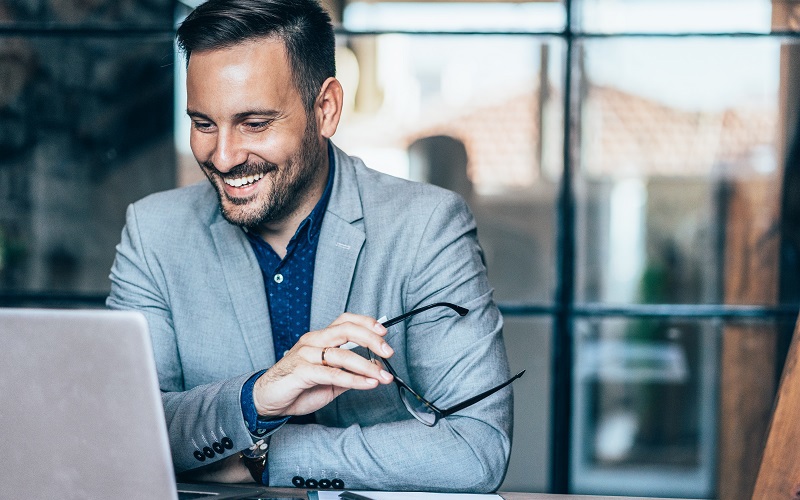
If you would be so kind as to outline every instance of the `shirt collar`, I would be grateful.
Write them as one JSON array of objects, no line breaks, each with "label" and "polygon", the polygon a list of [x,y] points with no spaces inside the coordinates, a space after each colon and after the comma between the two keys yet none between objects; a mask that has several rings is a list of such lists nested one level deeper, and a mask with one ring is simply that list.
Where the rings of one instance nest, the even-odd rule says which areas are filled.
[{"label": "shirt collar", "polygon": [[295,235],[297,237],[304,226],[308,225],[308,238],[310,243],[318,236],[332,191],[335,171],[335,157],[333,147],[329,140],[327,144],[329,169],[327,182],[324,192],[315,207],[306,219],[302,222]]}]

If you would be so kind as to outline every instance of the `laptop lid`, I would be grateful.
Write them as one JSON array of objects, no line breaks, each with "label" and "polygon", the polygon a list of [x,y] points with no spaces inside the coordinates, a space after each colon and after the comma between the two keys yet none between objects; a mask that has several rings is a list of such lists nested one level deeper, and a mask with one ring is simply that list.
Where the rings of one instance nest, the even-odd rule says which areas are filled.
[{"label": "laptop lid", "polygon": [[177,498],[175,482],[162,406],[146,320],[140,313],[97,310],[70,310],[0,309],[0,426],[7,451],[3,461],[3,479],[0,483],[0,498]]},{"label": "laptop lid", "polygon": [[[0,483],[0,498],[50,499],[59,498],[127,498],[178,499],[163,409],[147,324],[141,313],[127,311],[77,310],[0,309],[0,433],[5,450]],[[180,498],[240,498],[265,492],[262,486],[192,484],[180,489]]]}]

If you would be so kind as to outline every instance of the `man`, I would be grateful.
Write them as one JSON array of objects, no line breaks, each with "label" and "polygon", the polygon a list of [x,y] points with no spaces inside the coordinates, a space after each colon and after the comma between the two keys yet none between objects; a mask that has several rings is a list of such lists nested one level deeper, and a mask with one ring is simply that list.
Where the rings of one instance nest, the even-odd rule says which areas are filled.
[{"label": "man", "polygon": [[[511,392],[509,387],[449,415],[418,404],[402,384],[444,409],[504,382],[509,377],[500,314],[493,303],[472,218],[463,200],[451,192],[379,174],[331,145],[342,110],[342,88],[334,76],[334,37],[329,17],[314,0],[210,0],[189,15],[178,31],[178,41],[187,58],[187,112],[192,121],[191,148],[209,182],[147,197],[131,206],[111,274],[112,286],[108,307],[143,311],[151,331],[176,472],[195,478],[257,481],[276,486],[466,491],[492,491],[502,483],[510,450]],[[434,307],[386,329],[374,317],[394,316],[437,302],[451,302],[470,310],[463,318],[447,307]],[[306,415],[306,423],[286,419]]]}]

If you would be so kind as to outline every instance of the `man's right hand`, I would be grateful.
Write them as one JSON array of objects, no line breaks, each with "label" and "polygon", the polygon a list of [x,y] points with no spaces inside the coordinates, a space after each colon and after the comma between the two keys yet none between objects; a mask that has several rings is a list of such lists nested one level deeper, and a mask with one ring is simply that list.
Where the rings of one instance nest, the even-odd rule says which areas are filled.
[{"label": "man's right hand", "polygon": [[254,388],[253,397],[258,415],[266,417],[278,417],[309,414],[323,407],[348,389],[366,390],[375,388],[380,384],[390,384],[393,379],[390,374],[365,358],[347,349],[339,349],[341,345],[350,342],[366,347],[380,357],[388,358],[395,352],[384,340],[387,330],[373,318],[345,312],[330,325],[322,330],[309,332],[302,336],[282,359],[257,379]]}]

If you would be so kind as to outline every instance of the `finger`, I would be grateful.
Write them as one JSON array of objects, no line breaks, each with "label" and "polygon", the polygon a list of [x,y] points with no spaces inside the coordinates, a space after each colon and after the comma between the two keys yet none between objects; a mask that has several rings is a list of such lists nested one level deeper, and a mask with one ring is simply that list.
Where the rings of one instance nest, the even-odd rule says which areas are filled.
[{"label": "finger", "polygon": [[368,316],[351,313],[343,313],[328,326],[334,326],[346,323],[353,323],[373,331],[379,335],[386,335],[387,330],[383,325],[374,318]]},{"label": "finger", "polygon": [[338,388],[363,390],[372,389],[378,386],[379,383],[390,383],[386,379],[364,376],[345,370],[329,367],[317,367],[310,376],[316,385],[329,385]]},{"label": "finger", "polygon": [[[351,341],[349,341],[344,344],[343,344],[338,347],[345,349],[353,349],[359,345]],[[383,326],[385,327],[385,325],[383,325],[383,321],[384,323],[386,317],[384,315],[383,317],[378,319],[377,322]]]},{"label": "finger", "polygon": [[382,366],[376,365],[363,357],[348,350],[330,347],[326,348],[304,345],[295,350],[294,355],[302,359],[295,371],[302,365],[303,371],[298,373],[302,375],[308,387],[318,383],[317,379],[307,378],[313,376],[306,374],[305,370],[309,366],[311,370],[328,369],[339,371],[345,370],[353,374],[377,380],[381,383],[388,383],[392,382],[392,376]]},{"label": "finger", "polygon": [[345,349],[335,348],[323,348],[320,353],[321,364],[326,367],[341,369],[357,375],[361,375],[368,378],[373,378],[384,384],[391,383],[393,379],[392,375],[384,369],[383,365],[373,363],[363,357]]},{"label": "finger", "polygon": [[299,344],[319,347],[338,346],[351,342],[368,348],[381,357],[390,357],[395,352],[384,339],[383,336],[379,335],[374,329],[367,328],[362,324],[350,322],[343,322],[329,327],[323,330],[308,333],[300,338]]},{"label": "finger", "polygon": [[295,361],[291,372],[276,371],[277,364],[256,380],[253,391],[254,403],[259,414],[271,417],[312,412],[324,406],[340,394],[350,389],[363,390],[373,389],[379,385],[378,379],[358,375],[339,369],[306,362],[303,358],[295,353]]},{"label": "finger", "polygon": [[[280,381],[279,385],[291,384],[297,392],[297,397],[302,392],[314,391],[316,388],[329,386],[345,389],[368,389],[375,388],[379,383],[378,377],[366,376],[331,366],[326,367],[319,364],[304,362],[297,365],[291,377],[285,377]],[[319,356],[319,348],[316,355]]]}]

